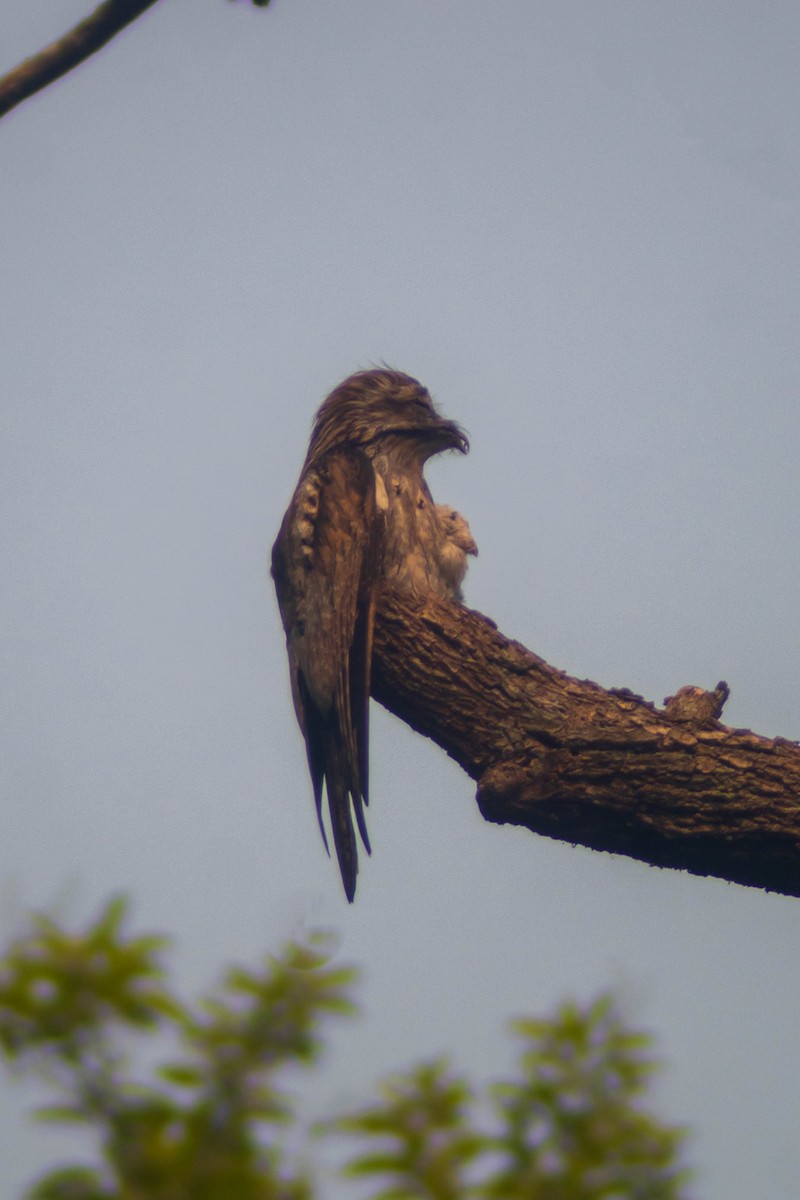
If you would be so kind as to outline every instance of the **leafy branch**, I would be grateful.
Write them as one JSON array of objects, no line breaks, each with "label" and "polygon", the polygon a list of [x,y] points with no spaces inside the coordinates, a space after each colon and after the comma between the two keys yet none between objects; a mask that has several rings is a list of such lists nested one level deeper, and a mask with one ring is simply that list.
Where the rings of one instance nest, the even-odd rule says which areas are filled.
[{"label": "leafy branch", "polygon": [[[322,1027],[327,1017],[353,1014],[354,970],[331,964],[319,937],[304,946],[291,945],[257,970],[232,969],[219,989],[194,1005],[185,1005],[169,990],[159,958],[166,944],[162,938],[124,936],[124,902],[115,899],[83,934],[70,934],[48,919],[37,918],[30,933],[13,944],[0,964],[0,1047],[13,1068],[43,1077],[59,1101],[38,1111],[47,1120],[88,1125],[99,1138],[99,1165],[72,1165],[47,1174],[27,1192],[27,1200],[309,1200],[316,1192],[308,1169],[286,1154],[286,1133],[301,1126],[284,1074],[286,1068],[313,1067],[323,1050]],[[347,1178],[364,1180],[377,1200],[680,1200],[687,1175],[677,1163],[684,1132],[658,1123],[640,1104],[654,1063],[647,1055],[651,1039],[626,1029],[607,996],[588,1006],[562,1005],[551,1018],[519,1020],[514,1027],[523,1044],[514,1076],[481,1094],[441,1059],[386,1080],[362,1110],[327,1121],[317,1132],[356,1147],[342,1168]],[[180,1048],[142,1084],[132,1076],[130,1034],[170,1035]]]}]

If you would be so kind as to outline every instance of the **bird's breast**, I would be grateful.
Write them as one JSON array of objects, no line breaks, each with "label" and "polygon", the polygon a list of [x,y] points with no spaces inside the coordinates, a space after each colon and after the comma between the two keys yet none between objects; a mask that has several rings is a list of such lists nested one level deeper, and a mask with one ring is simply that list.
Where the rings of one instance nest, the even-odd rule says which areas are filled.
[{"label": "bird's breast", "polygon": [[384,474],[376,469],[376,501],[385,518],[384,577],[393,585],[418,595],[433,593],[443,597],[453,591],[442,570],[447,547],[443,525],[423,478],[388,470]]}]

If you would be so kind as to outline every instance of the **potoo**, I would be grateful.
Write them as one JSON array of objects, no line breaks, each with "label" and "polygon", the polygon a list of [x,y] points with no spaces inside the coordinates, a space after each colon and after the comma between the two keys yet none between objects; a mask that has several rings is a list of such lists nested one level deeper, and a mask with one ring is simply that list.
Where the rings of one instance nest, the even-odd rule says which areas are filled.
[{"label": "potoo", "polygon": [[327,796],[331,827],[347,899],[353,901],[358,865],[353,813],[366,850],[371,851],[363,812],[368,800],[368,716],[375,607],[381,582],[422,597],[428,593],[460,602],[467,554],[478,554],[466,520],[451,507],[434,504],[423,473],[427,459],[444,450],[468,451],[468,439],[455,423],[438,414],[426,389],[413,378],[390,369],[359,372],[346,379],[325,399],[316,414],[306,460],[272,552],[272,571],[287,643],[294,706],[305,741],[317,813],[324,844],[328,848],[322,809],[323,785]]}]

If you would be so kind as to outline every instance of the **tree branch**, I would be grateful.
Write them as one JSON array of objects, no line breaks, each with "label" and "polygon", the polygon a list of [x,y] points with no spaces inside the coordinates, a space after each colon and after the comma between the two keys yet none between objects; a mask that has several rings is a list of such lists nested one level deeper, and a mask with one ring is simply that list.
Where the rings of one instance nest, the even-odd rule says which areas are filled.
[{"label": "tree branch", "polygon": [[683,688],[664,711],[625,690],[606,691],[593,682],[572,679],[506,637],[482,614],[433,598],[420,602],[387,590],[382,597],[376,626],[373,695],[388,709],[443,747],[478,784],[477,801],[486,820],[523,825],[537,833],[649,862],[800,897],[800,744],[727,728],[714,719],[728,693],[723,683],[713,692]]},{"label": "tree branch", "polygon": [[71,70],[105,45],[124,28],[155,4],[158,0],[105,0],[93,13],[67,33],[32,57],[25,60],[0,79],[0,118],[17,105]]}]

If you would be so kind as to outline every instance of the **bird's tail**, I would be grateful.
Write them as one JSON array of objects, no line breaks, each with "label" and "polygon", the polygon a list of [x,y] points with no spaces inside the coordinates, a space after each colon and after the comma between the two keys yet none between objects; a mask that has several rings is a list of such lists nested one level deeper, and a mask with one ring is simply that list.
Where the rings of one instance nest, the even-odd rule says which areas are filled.
[{"label": "bird's tail", "polygon": [[354,777],[351,757],[338,730],[330,727],[326,741],[324,760],[324,775],[332,833],[346,896],[350,903],[354,899],[358,869],[357,844],[353,822],[353,811],[366,851],[371,854],[371,850],[363,812],[363,801],[358,779]]}]

